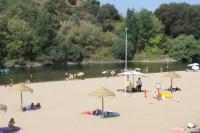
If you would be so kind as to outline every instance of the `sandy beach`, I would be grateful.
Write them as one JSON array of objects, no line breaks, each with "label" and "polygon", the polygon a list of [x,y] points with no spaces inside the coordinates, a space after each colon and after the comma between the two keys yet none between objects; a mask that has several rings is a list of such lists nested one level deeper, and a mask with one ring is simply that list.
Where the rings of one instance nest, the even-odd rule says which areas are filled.
[{"label": "sandy beach", "polygon": [[[160,81],[162,89],[170,87],[170,79],[162,77],[166,73],[158,73],[148,74],[148,77],[142,78],[143,86],[142,88],[147,90],[147,98],[144,97],[144,93],[130,93],[126,94],[122,92],[118,92],[115,90],[124,88],[124,77],[114,77],[106,78],[106,77],[81,80],[58,81],[54,82],[32,83],[28,84],[34,91],[32,94],[27,92],[23,93],[24,104],[26,105],[32,102],[36,103],[40,102],[42,106],[42,109],[33,111],[21,112],[20,109],[20,93],[18,92],[9,91],[6,87],[0,85],[0,103],[6,104],[8,108],[8,112],[0,112],[0,126],[2,127],[6,126],[10,118],[15,117],[16,125],[23,129],[18,133],[173,133],[171,129],[177,127],[185,128],[184,133],[189,133],[200,128],[200,108],[199,104],[200,98],[200,90],[199,86],[200,82],[200,72],[190,72],[180,71],[176,73],[181,75],[181,79],[174,79],[174,87],[178,86],[182,90],[174,93],[173,94],[173,98],[159,101],[153,98],[151,91],[156,88],[156,83]],[[115,92],[116,97],[109,97],[105,98],[105,109],[114,111],[120,113],[120,117],[102,119],[92,116],[87,116],[80,113],[86,111],[91,111],[97,108],[101,108],[101,99],[94,97],[88,96],[88,93],[93,90],[103,86]],[[199,126],[194,129],[187,129],[187,123],[194,122],[198,124]]]}]

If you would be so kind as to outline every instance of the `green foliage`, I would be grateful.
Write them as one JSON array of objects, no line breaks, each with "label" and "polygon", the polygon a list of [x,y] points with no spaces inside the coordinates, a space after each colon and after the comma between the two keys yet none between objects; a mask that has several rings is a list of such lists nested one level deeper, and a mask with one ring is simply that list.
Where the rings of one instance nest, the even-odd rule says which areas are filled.
[{"label": "green foliage", "polygon": [[126,26],[124,25],[126,25],[124,21],[118,21],[112,24],[113,26],[113,33],[117,34],[115,35],[120,35],[123,30],[124,30]]},{"label": "green foliage", "polygon": [[143,50],[145,46],[148,42],[148,41],[151,37],[153,34],[153,22],[151,18],[151,13],[145,9],[144,9],[140,11],[137,17],[138,17],[139,33],[139,37],[138,44],[137,46],[139,50]]},{"label": "green foliage", "polygon": [[80,63],[83,59],[83,52],[81,48],[82,47],[80,47],[76,45],[72,45],[72,46],[68,51],[68,60],[74,62]]},{"label": "green foliage", "polygon": [[74,44],[79,45],[84,49],[87,51],[85,56],[84,54],[84,58],[85,57],[89,58],[91,54],[93,54],[95,53],[95,49],[98,47],[106,45],[103,41],[104,39],[104,35],[101,29],[97,27],[96,27],[90,23],[89,23],[85,21],[81,21],[79,26],[75,26],[70,29],[68,33],[68,37],[70,41]]},{"label": "green foliage", "polygon": [[151,47],[155,48],[153,47],[162,48],[163,48],[163,45],[165,41],[165,37],[164,34],[156,34],[156,35],[150,38],[148,42],[148,46]]},{"label": "green foliage", "polygon": [[22,39],[24,34],[24,36],[28,36],[30,33],[30,28],[26,21],[17,17],[14,17],[10,19],[7,24],[7,27],[13,37],[20,37],[18,38],[22,37]]},{"label": "green foliage", "polygon": [[72,5],[76,5],[77,1],[78,0],[68,0],[68,2]]},{"label": "green foliage", "polygon": [[135,45],[135,47],[137,43],[139,38],[139,27],[138,20],[136,16],[137,15],[135,11],[133,10],[135,9],[130,10],[129,8],[127,11],[126,21],[126,25],[128,30],[128,39],[132,41]]},{"label": "green foliage", "polygon": [[[0,0],[0,67],[20,65],[25,65],[29,62],[41,62],[42,64],[57,63],[64,63],[70,61],[79,63],[83,60],[88,60],[92,59],[97,60],[105,60],[124,59],[125,53],[125,42],[120,33],[124,32],[126,27],[128,28],[128,59],[132,60],[136,52],[138,57],[144,58],[148,57],[155,58],[162,58],[163,54],[169,54],[170,56],[179,60],[194,60],[199,58],[199,45],[197,45],[197,40],[200,36],[200,5],[176,4],[161,5],[156,11],[155,15],[145,9],[137,12],[133,9],[128,9],[126,18],[121,17],[118,11],[113,5],[109,4],[101,5],[98,0],[44,0],[40,1],[36,0]],[[174,39],[170,39],[166,40],[167,35],[174,37],[181,35],[182,34],[190,35],[191,33],[194,37],[187,36]]]},{"label": "green foliage", "polygon": [[100,22],[102,23],[106,20],[119,20],[120,18],[120,16],[117,9],[113,6],[115,5],[108,4],[104,4],[106,5],[101,6],[98,16],[99,23]]},{"label": "green foliage", "polygon": [[[115,58],[117,59],[124,60],[125,58],[125,40],[121,39],[117,39],[116,42],[115,41],[112,47],[112,52]],[[134,55],[134,49],[133,45],[129,42],[128,41],[127,48],[127,59],[129,60],[133,59]]]},{"label": "green foliage", "polygon": [[180,4],[174,3],[170,3],[172,4],[164,4],[159,7],[155,12],[156,16],[160,19],[165,26],[166,34],[172,37],[176,37],[182,34],[191,35],[191,34],[198,38],[200,37],[200,6],[198,5],[191,5],[184,3],[178,3]]},{"label": "green foliage", "polygon": [[114,60],[114,58],[111,53],[112,53],[111,48],[109,47],[105,47],[98,49],[95,55],[92,56],[91,59],[96,60],[101,60],[105,61]]},{"label": "green foliage", "polygon": [[7,29],[6,24],[7,26],[7,20],[6,16],[2,15],[0,15],[0,67],[2,67],[4,63],[4,58],[5,58],[7,53],[6,50],[6,45],[9,41],[10,40],[10,36]]},{"label": "green foliage", "polygon": [[137,53],[140,52],[148,52],[147,54],[153,49],[162,48],[165,41],[164,28],[163,24],[150,12],[145,9],[143,9],[139,12],[135,12],[134,9],[130,10],[129,8],[127,11],[126,21],[126,25],[128,29],[128,39],[132,42]]},{"label": "green foliage", "polygon": [[110,4],[106,4],[102,6],[101,7],[98,14],[97,18],[100,24],[101,22],[103,29],[103,31],[111,31],[113,30],[112,21],[116,21],[120,20],[120,16],[118,10],[114,7],[115,6]]},{"label": "green foliage", "polygon": [[165,42],[166,48],[166,52],[167,52],[169,56],[173,57],[175,59],[183,61],[189,61],[191,62],[200,57],[200,45],[199,41],[194,38],[194,36],[187,36],[183,35],[181,36],[180,36],[174,39],[168,39],[166,43]]},{"label": "green foliage", "polygon": [[[33,41],[31,32],[31,28],[26,21],[17,17],[14,17],[10,19],[7,24],[7,29],[10,36],[10,38],[6,45],[6,53],[7,51],[6,59],[13,60],[17,64],[23,65],[26,60],[34,60],[34,59],[36,56],[37,46],[35,46]],[[13,63],[8,63],[11,64]]]},{"label": "green foliage", "polygon": [[6,0],[0,0],[0,13],[5,9],[7,5],[5,4],[7,4]]},{"label": "green foliage", "polygon": [[8,17],[18,16],[18,17],[23,19],[28,23],[32,25],[35,21],[38,14],[38,10],[37,5],[34,0],[14,0],[16,1],[11,0],[7,0],[7,10],[4,12],[6,13]]},{"label": "green foliage", "polygon": [[89,13],[93,14],[94,15],[98,15],[100,7],[100,2],[97,0],[86,0],[86,6],[88,7]]}]

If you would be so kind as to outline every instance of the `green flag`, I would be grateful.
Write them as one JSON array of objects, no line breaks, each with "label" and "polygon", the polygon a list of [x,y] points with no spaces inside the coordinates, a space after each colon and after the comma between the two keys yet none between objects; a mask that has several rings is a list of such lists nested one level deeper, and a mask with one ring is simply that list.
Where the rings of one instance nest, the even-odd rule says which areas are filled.
[{"label": "green flag", "polygon": [[124,30],[120,35],[123,37],[125,37],[127,34],[127,30],[125,28],[125,32]]}]

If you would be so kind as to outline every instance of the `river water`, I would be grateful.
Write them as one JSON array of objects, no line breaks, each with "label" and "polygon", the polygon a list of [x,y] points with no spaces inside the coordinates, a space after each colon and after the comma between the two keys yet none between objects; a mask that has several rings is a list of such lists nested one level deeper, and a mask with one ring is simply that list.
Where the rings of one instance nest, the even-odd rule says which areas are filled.
[{"label": "river water", "polygon": [[[23,68],[19,68],[11,69],[11,71],[6,75],[0,75],[0,85],[2,85],[9,84],[12,79],[13,83],[26,82],[24,81],[31,78],[31,82],[37,82],[54,81],[65,80],[65,73],[73,73],[84,72],[85,74],[84,78],[88,78],[101,77],[105,76],[102,72],[102,71],[109,70],[115,70],[117,73],[124,69],[124,63],[105,63],[101,64],[82,64],[78,65],[76,64],[63,66],[65,65],[59,65],[43,66],[39,67]],[[128,69],[138,68],[142,68],[141,69],[142,72],[145,67],[148,67],[150,73],[160,72],[160,67],[164,68],[163,69],[163,71],[167,71],[167,67],[168,67],[168,71],[176,71],[185,70],[187,65],[180,62],[166,63],[152,63],[134,62],[130,62],[132,63],[128,63]]]}]

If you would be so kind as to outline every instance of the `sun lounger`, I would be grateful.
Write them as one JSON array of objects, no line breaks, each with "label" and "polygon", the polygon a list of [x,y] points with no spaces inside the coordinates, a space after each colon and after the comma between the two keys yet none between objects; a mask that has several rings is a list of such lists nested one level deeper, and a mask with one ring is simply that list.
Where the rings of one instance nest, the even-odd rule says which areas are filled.
[{"label": "sun lounger", "polygon": [[4,128],[0,128],[0,133],[11,133],[18,132],[20,129],[20,127],[15,127],[11,128],[7,127],[2,127]]}]

